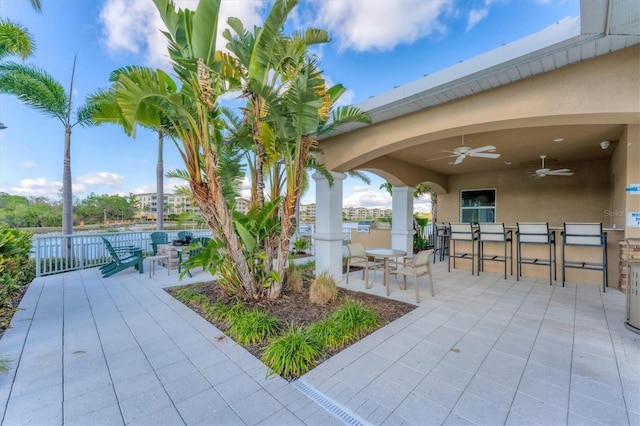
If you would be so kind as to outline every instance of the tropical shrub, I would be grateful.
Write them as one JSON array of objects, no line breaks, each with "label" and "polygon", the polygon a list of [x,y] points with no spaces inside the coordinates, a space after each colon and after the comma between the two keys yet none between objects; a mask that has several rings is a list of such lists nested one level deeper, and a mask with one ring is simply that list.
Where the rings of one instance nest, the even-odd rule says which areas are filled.
[{"label": "tropical shrub", "polygon": [[310,325],[308,328],[309,333],[313,336],[314,339],[322,349],[334,350],[339,348],[346,342],[350,341],[351,337],[346,329],[345,330],[344,324],[330,317]]},{"label": "tropical shrub", "polygon": [[302,237],[296,240],[293,244],[293,246],[298,254],[300,254],[305,253],[306,249],[307,249],[309,244],[306,238]]},{"label": "tropical shrub", "polygon": [[291,327],[282,335],[272,340],[264,352],[261,358],[264,363],[272,370],[272,374],[278,374],[286,378],[294,376],[299,376],[307,372],[316,358],[320,356],[322,352],[312,335],[306,330],[301,327]]},{"label": "tropical shrub", "polygon": [[274,316],[266,313],[256,308],[245,312],[241,315],[234,317],[230,323],[230,327],[228,333],[235,341],[242,345],[248,345],[260,342],[266,338],[270,338],[276,335],[278,331],[278,319]]},{"label": "tropical shrub", "polygon": [[6,327],[13,313],[17,308],[15,301],[22,293],[24,289],[35,277],[35,261],[30,258],[32,233],[6,227],[2,224],[0,227],[0,318],[2,321],[1,328]]},{"label": "tropical shrub", "polygon": [[352,340],[356,340],[377,327],[380,321],[375,311],[365,306],[362,302],[356,301],[347,301],[331,315],[331,319],[341,325],[342,329],[354,335]]},{"label": "tropical shrub", "polygon": [[325,305],[336,300],[337,294],[337,285],[335,281],[328,271],[324,271],[311,283],[309,294],[310,302],[314,304]]}]

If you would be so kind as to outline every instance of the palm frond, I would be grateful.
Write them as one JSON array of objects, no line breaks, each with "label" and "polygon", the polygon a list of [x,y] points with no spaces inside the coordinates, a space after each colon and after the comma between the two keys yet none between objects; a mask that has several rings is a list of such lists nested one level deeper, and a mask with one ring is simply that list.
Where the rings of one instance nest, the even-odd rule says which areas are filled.
[{"label": "palm frond", "polygon": [[279,34],[284,26],[289,13],[297,4],[299,0],[276,0],[273,5],[267,17],[263,26],[257,36],[255,42],[256,46],[253,50],[249,66],[249,75],[256,80],[263,81],[268,69],[269,64],[274,63],[272,56],[277,51],[273,48],[280,40]]},{"label": "palm frond", "polygon": [[77,108],[76,109],[75,114],[76,122],[72,124],[72,126],[79,125],[83,127],[88,126],[93,126],[96,124],[93,120],[92,116],[95,108],[95,105],[88,104],[84,104]]},{"label": "palm frond", "polygon": [[353,106],[344,106],[332,109],[329,120],[321,125],[318,130],[318,135],[327,135],[333,132],[337,126],[348,123],[357,122],[370,124],[371,120],[369,116],[358,108]]},{"label": "palm frond", "polygon": [[0,59],[1,59],[9,55],[16,55],[24,60],[31,55],[35,49],[35,43],[33,37],[29,32],[28,29],[20,24],[8,19],[0,18]]},{"label": "palm frond", "polygon": [[0,64],[0,93],[4,93],[14,95],[23,103],[43,113],[48,116],[58,119],[65,123],[68,106],[70,101],[67,94],[61,84],[59,83],[45,71],[33,65],[25,65],[12,62],[5,62]]}]

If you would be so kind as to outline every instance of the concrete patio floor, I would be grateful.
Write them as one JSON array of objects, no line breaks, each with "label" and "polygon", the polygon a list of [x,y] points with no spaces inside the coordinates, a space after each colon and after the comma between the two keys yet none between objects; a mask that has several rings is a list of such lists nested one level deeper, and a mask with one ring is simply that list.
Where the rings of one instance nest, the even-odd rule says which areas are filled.
[{"label": "concrete patio floor", "polygon": [[[434,264],[436,298],[430,298],[425,278],[420,280],[422,302],[417,309],[356,343],[291,384],[275,375],[266,379],[267,369],[263,364],[162,289],[178,283],[176,272],[169,277],[160,266],[152,279],[131,269],[102,280],[97,268],[35,279],[29,288],[11,325],[0,341],[0,354],[10,360],[10,373],[0,376],[0,399],[3,425],[217,424],[307,425],[355,424],[424,425],[430,424],[531,425],[599,424],[640,425],[640,336],[624,328],[625,295],[614,288],[604,294],[595,286],[570,284],[563,288],[544,281],[504,279],[499,275],[470,276],[469,271],[457,270],[447,273],[445,263]],[[409,302],[414,301],[413,287],[403,292],[392,278],[391,297]],[[359,272],[352,272],[348,289],[365,289]],[[210,277],[201,272],[181,283],[205,281]],[[380,275],[369,292],[383,295]]]}]

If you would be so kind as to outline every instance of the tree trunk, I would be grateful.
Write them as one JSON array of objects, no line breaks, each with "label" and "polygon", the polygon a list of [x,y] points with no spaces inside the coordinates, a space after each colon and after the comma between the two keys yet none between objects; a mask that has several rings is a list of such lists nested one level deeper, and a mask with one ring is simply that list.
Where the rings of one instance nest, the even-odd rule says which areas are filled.
[{"label": "tree trunk", "polygon": [[281,216],[281,232],[278,247],[277,271],[282,278],[279,283],[274,283],[268,290],[267,297],[274,300],[280,296],[282,289],[282,280],[285,275],[289,253],[289,246],[291,241],[292,231],[296,218],[296,210],[301,193],[302,174],[305,172],[304,163],[310,149],[316,141],[312,138],[304,135],[299,142],[301,145],[297,153],[297,158],[293,158],[294,166],[293,176],[286,176],[287,190],[282,207]]},{"label": "tree trunk", "polygon": [[217,162],[213,153],[207,152],[206,171],[207,183],[197,184],[191,180],[191,188],[202,215],[213,233],[222,239],[238,277],[245,291],[255,298],[259,295],[259,289],[256,281],[250,270],[238,237],[234,229],[232,215],[224,198],[218,176],[215,171],[215,166]]},{"label": "tree trunk", "polygon": [[[73,224],[72,181],[70,159],[70,149],[71,127],[67,125],[65,131],[65,141],[63,167],[63,181],[62,194],[63,198],[62,227],[62,231],[64,235],[71,235],[73,232]],[[67,266],[69,266],[73,256],[72,249],[72,238],[64,238],[63,242],[61,255],[67,262]]]},{"label": "tree trunk", "polygon": [[432,190],[430,194],[431,198],[432,221],[435,222],[437,221],[437,194],[433,191]]},{"label": "tree trunk", "polygon": [[157,204],[156,227],[157,231],[162,231],[164,228],[164,193],[163,180],[164,176],[163,167],[163,140],[164,136],[161,130],[158,133],[158,151],[156,172],[157,190]]},{"label": "tree trunk", "polygon": [[63,164],[63,186],[62,190],[63,200],[63,234],[73,234],[73,216],[72,193],[72,184],[70,152],[71,126],[66,126],[65,133],[64,159]]}]

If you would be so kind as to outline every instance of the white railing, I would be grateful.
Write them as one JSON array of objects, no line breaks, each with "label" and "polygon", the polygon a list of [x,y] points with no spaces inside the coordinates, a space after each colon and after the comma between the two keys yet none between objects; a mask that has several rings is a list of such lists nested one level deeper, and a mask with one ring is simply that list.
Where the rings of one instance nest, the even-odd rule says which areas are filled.
[{"label": "white railing", "polygon": [[[78,233],[70,235],[59,234],[55,235],[36,235],[33,239],[32,255],[35,259],[37,277],[88,268],[97,267],[109,262],[111,258],[103,244],[102,237],[108,239],[114,247],[125,246],[133,246],[141,248],[145,254],[152,251],[150,235],[153,231],[128,231],[126,232],[87,233]],[[308,240],[307,253],[314,255],[313,236],[316,226],[312,224],[301,229],[300,236]],[[196,237],[211,237],[211,232],[205,228],[204,230],[188,230]],[[167,233],[169,242],[178,239],[177,235],[180,230],[161,231]],[[343,227],[343,244],[348,244],[350,240],[350,228]],[[291,242],[295,241],[295,236]]]},{"label": "white railing", "polygon": [[[109,262],[111,258],[103,244],[102,237],[108,239],[114,247],[123,246],[133,246],[141,248],[145,252],[152,252],[150,234],[155,231],[140,232],[96,233],[80,233],[69,235],[36,235],[33,240],[32,254],[36,261],[36,277],[99,266]],[[196,237],[210,237],[212,233],[208,230],[188,230]],[[179,229],[175,231],[161,231],[167,233],[169,241],[176,240]]]}]

